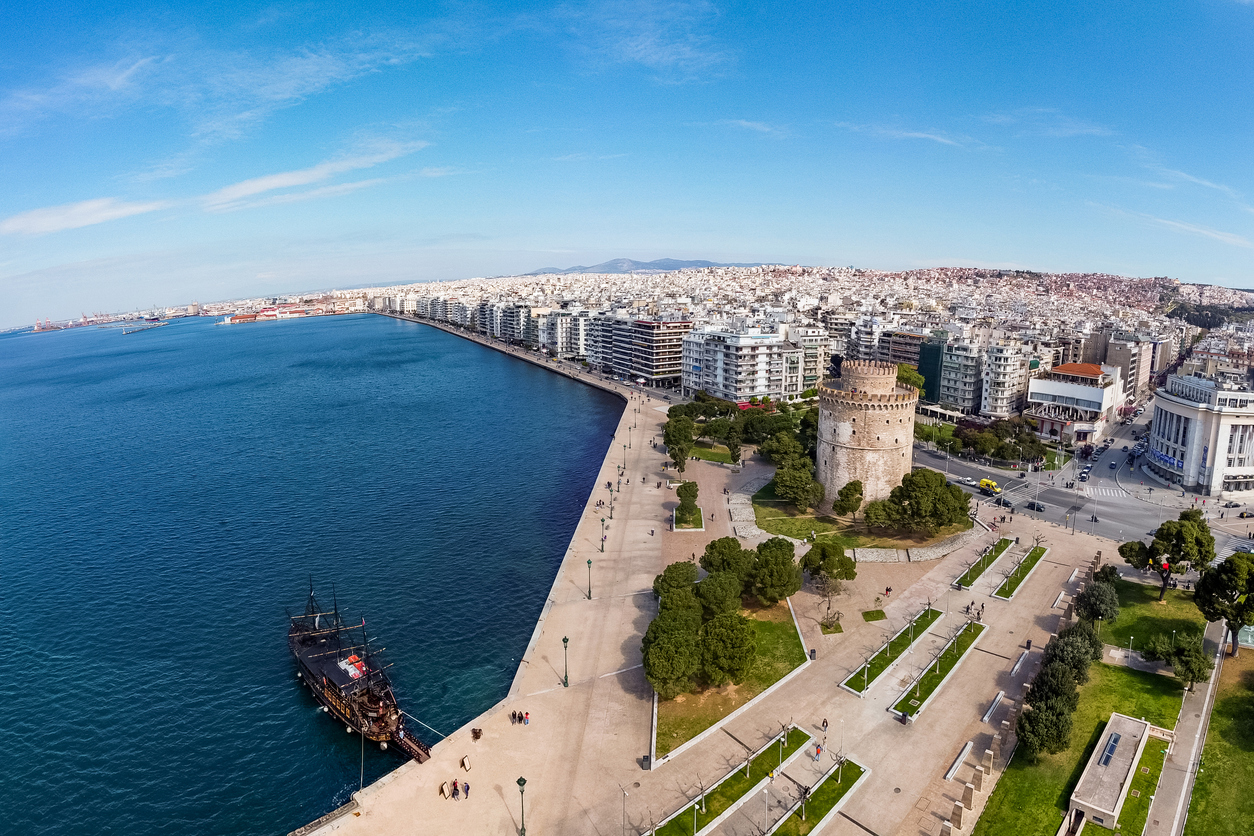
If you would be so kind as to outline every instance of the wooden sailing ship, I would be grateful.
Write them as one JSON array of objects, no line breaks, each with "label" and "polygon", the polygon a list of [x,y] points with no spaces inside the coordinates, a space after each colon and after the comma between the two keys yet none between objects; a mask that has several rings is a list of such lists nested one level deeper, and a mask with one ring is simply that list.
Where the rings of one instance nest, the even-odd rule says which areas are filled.
[{"label": "wooden sailing ship", "polygon": [[372,650],[366,635],[364,618],[360,625],[345,625],[336,605],[324,612],[315,598],[312,585],[303,615],[290,616],[288,644],[299,671],[299,677],[310,689],[323,710],[344,724],[349,732],[357,732],[386,750],[391,743],[412,759],[423,762],[430,757],[430,749],[406,728],[404,712],[399,708],[386,670],[391,665],[380,665],[378,659],[383,649]]}]

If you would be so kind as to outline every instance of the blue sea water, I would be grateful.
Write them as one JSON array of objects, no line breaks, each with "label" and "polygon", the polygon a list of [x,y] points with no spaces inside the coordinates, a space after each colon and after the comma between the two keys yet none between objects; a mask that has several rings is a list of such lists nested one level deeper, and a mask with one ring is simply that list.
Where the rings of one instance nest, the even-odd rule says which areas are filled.
[{"label": "blue sea water", "polygon": [[[358,788],[361,742],[324,714],[298,682],[286,645],[286,608],[301,610],[311,575],[323,603],[335,594],[349,621],[365,617],[369,634],[382,645],[403,708],[447,734],[505,696],[624,405],[610,395],[432,328],[368,314],[230,326],[193,318],[139,334],[89,329],[0,337],[0,642],[6,662],[0,675],[1,831],[16,834],[282,834],[340,805]],[[399,765],[400,756],[366,745],[363,762],[367,784]]]}]

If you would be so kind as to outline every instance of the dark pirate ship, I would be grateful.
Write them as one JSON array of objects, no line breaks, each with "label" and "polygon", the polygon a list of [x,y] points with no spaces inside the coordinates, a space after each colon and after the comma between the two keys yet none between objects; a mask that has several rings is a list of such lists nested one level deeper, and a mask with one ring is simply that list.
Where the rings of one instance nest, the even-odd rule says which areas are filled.
[{"label": "dark pirate ship", "polygon": [[383,750],[393,745],[410,758],[422,763],[430,757],[430,749],[406,728],[405,715],[399,707],[386,671],[390,665],[382,665],[378,659],[383,649],[372,650],[366,635],[364,618],[360,625],[345,625],[336,605],[324,612],[314,597],[312,583],[304,615],[290,615],[289,648],[298,667],[300,678],[310,689],[323,710],[345,724],[347,731],[361,733],[365,739],[379,743]]}]

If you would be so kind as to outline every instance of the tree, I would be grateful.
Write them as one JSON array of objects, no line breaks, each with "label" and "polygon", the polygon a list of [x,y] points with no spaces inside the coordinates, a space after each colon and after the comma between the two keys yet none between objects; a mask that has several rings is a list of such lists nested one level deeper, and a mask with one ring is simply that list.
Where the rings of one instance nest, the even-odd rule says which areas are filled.
[{"label": "tree", "polygon": [[798,440],[801,444],[805,455],[817,462],[818,418],[818,409],[807,409],[802,414],[799,422],[798,435]]},{"label": "tree", "polygon": [[913,366],[901,362],[897,367],[897,383],[914,387],[922,392],[925,385],[925,379]]},{"label": "tree", "polygon": [[1182,639],[1173,656],[1172,665],[1175,676],[1191,692],[1196,682],[1208,681],[1215,666],[1209,655],[1205,653],[1201,634]]},{"label": "tree", "polygon": [[843,516],[856,513],[862,503],[864,487],[862,482],[854,479],[839,489],[836,500],[833,504],[833,513]]},{"label": "tree", "polygon": [[1180,513],[1178,520],[1166,521],[1160,525],[1151,544],[1147,545],[1139,541],[1132,541],[1122,544],[1119,548],[1120,554],[1128,564],[1138,569],[1152,569],[1161,577],[1160,602],[1164,599],[1172,575],[1187,572],[1192,566],[1202,571],[1215,557],[1214,538],[1199,509],[1190,509]]},{"label": "tree", "polygon": [[801,568],[809,573],[813,579],[821,573],[835,580],[854,580],[857,575],[855,562],[845,554],[844,548],[836,541],[828,539],[816,542],[803,557],[800,562]]},{"label": "tree", "polygon": [[692,687],[692,679],[701,667],[701,653],[696,634],[683,631],[663,633],[644,649],[643,658],[644,671],[647,679],[661,699],[671,699]]},{"label": "tree", "polygon": [[691,525],[696,522],[700,512],[696,502],[699,490],[697,482],[684,482],[677,487],[676,492],[679,499],[679,504],[675,512],[676,524]]},{"label": "tree", "polygon": [[680,609],[673,609],[665,612],[661,612],[650,623],[642,640],[642,650],[647,651],[649,647],[664,635],[675,633],[688,633],[694,643],[702,622],[699,611],[695,613]]},{"label": "tree", "polygon": [[796,593],[802,585],[802,573],[794,558],[794,551],[792,543],[780,537],[774,537],[759,545],[757,565],[754,575],[754,593],[764,605],[773,604]]},{"label": "tree", "polygon": [[1118,571],[1113,564],[1105,564],[1094,575],[1094,581],[1104,582],[1113,585],[1120,579]]},{"label": "tree", "polygon": [[887,500],[877,500],[868,503],[864,510],[864,520],[868,527],[882,529],[891,529],[899,527],[899,508]]},{"label": "tree", "polygon": [[1088,649],[1091,661],[1101,661],[1103,654],[1104,646],[1091,622],[1079,621],[1060,632],[1057,637],[1079,642]]},{"label": "tree", "polygon": [[742,431],[738,424],[733,424],[728,430],[725,437],[725,443],[728,448],[730,457],[733,464],[739,464],[741,459]]},{"label": "tree", "polygon": [[669,418],[664,428],[663,440],[670,458],[679,472],[683,473],[694,442],[695,424],[691,418],[685,415]]},{"label": "tree", "polygon": [[[938,472],[921,468],[905,475],[900,485],[891,490],[887,503],[895,508],[896,527],[930,535],[939,527],[965,521],[968,517],[969,496],[957,486],[948,484],[944,475]],[[867,505],[867,516],[870,524],[871,505]]]},{"label": "tree", "polygon": [[1074,602],[1076,614],[1083,620],[1092,623],[1100,619],[1107,622],[1112,622],[1118,618],[1120,608],[1117,592],[1113,586],[1096,580],[1077,595]]},{"label": "tree", "polygon": [[800,465],[777,470],[774,478],[775,490],[777,495],[793,504],[801,512],[821,504],[824,494],[823,486],[812,477],[809,459],[799,458],[794,461]]},{"label": "tree", "polygon": [[767,459],[781,468],[798,466],[798,460],[805,458],[803,447],[791,430],[778,433],[760,445],[759,450]]},{"label": "tree", "polygon": [[713,572],[697,584],[697,597],[709,619],[725,614],[739,612],[743,586],[740,579],[734,572]]},{"label": "tree", "polygon": [[816,592],[826,603],[827,614],[822,623],[826,626],[831,626],[832,619],[831,614],[832,600],[843,591],[842,581],[823,572],[819,572],[814,578],[814,587]]},{"label": "tree", "polygon": [[1072,715],[1060,706],[1053,704],[1046,704],[1039,707],[1035,706],[1021,714],[1016,723],[1016,731],[1019,742],[1023,744],[1034,761],[1041,752],[1058,753],[1064,751],[1069,745],[1072,726]]},{"label": "tree", "polygon": [[1035,707],[1043,707],[1047,704],[1056,704],[1063,707],[1068,713],[1073,712],[1078,704],[1078,693],[1076,681],[1070,669],[1058,661],[1047,665],[1043,665],[1034,678],[1024,698],[1026,703]]},{"label": "tree", "polygon": [[721,417],[707,421],[703,428],[704,435],[715,440],[724,441],[731,426],[731,421],[727,418]]},{"label": "tree", "polygon": [[670,590],[659,599],[659,615],[673,615],[685,624],[691,624],[694,631],[699,627],[702,621],[703,608],[693,588],[689,587]]},{"label": "tree", "polygon": [[1089,644],[1082,636],[1076,635],[1065,637],[1061,635],[1048,643],[1042,657],[1042,667],[1057,662],[1070,671],[1077,684],[1082,685],[1088,681],[1090,664],[1093,660]]},{"label": "tree", "polygon": [[698,572],[696,566],[686,561],[670,563],[661,573],[656,576],[652,587],[655,594],[660,599],[672,591],[681,589],[691,591],[693,586],[697,582]]},{"label": "tree", "polygon": [[1205,569],[1195,587],[1194,602],[1207,621],[1223,620],[1231,638],[1231,655],[1234,659],[1238,654],[1238,631],[1254,622],[1254,555],[1239,552],[1230,556],[1217,566]]},{"label": "tree", "polygon": [[701,665],[706,679],[711,685],[720,686],[729,682],[741,682],[751,669],[756,653],[756,641],[755,632],[749,620],[737,614],[725,614],[713,618],[703,626],[700,632],[700,651]]},{"label": "tree", "polygon": [[742,593],[750,590],[758,556],[756,551],[742,548],[739,541],[734,537],[724,537],[709,542],[699,562],[702,568],[710,573],[729,572],[737,576],[742,584]]}]

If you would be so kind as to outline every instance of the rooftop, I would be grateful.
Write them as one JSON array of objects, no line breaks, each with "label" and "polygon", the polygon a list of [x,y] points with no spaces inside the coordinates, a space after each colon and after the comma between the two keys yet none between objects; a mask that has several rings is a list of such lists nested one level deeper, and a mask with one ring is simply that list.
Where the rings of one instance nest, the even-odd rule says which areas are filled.
[{"label": "rooftop", "polygon": [[1052,371],[1057,374],[1097,378],[1101,377],[1103,371],[1100,365],[1089,363],[1068,363],[1052,367]]},{"label": "rooftop", "polygon": [[1148,722],[1113,712],[1072,796],[1072,804],[1080,803],[1093,808],[1114,814],[1122,798],[1140,749],[1140,741],[1148,735],[1150,726]]}]

